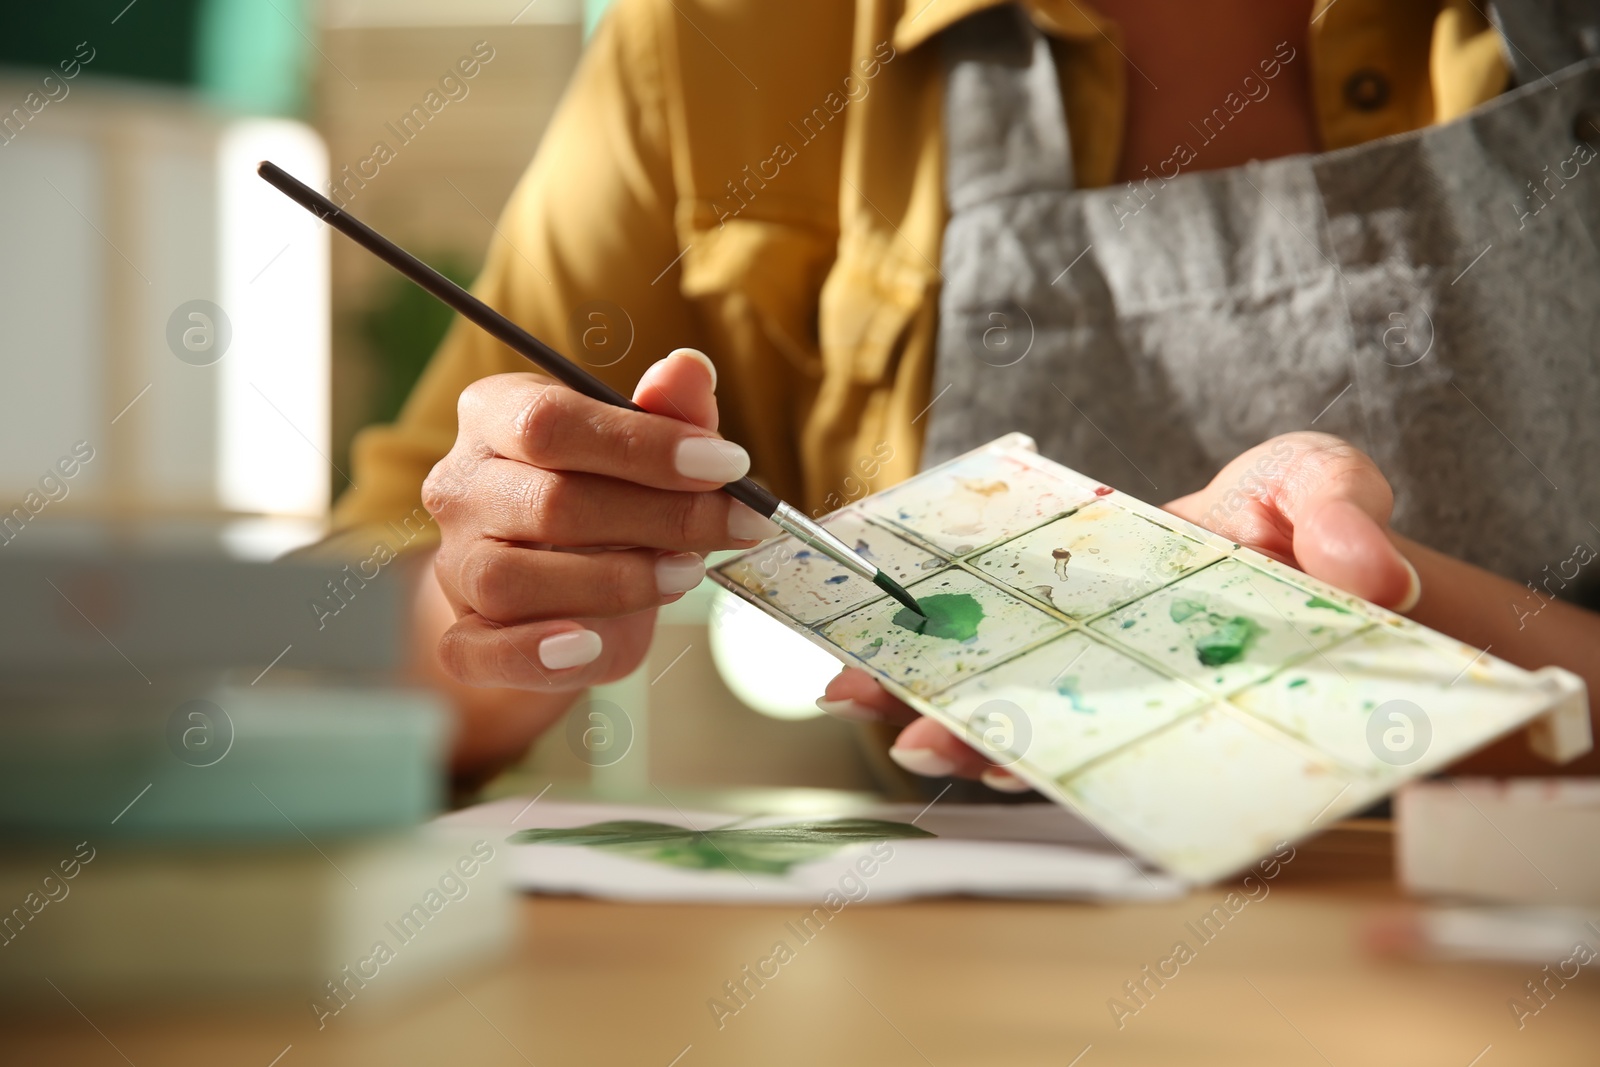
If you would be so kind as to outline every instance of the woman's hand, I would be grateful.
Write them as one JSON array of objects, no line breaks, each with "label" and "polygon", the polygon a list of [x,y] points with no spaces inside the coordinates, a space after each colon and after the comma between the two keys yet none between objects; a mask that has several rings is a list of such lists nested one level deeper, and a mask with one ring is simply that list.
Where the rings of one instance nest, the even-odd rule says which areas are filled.
[{"label": "woman's hand", "polygon": [[657,607],[693,588],[705,574],[703,555],[711,550],[747,547],[778,532],[774,524],[716,490],[748,473],[750,459],[741,447],[716,436],[715,370],[704,354],[681,348],[646,371],[633,395],[643,414],[600,403],[535,374],[506,374],[478,380],[459,398],[457,442],[424,482],[423,502],[442,530],[434,575],[456,619],[437,644],[439,663],[447,675],[464,685],[566,693],[621,677],[635,668],[647,651]]},{"label": "woman's hand", "polygon": [[[1416,569],[1400,551],[1387,527],[1394,497],[1387,482],[1370,458],[1344,440],[1320,433],[1298,432],[1280,436],[1249,450],[1228,464],[1203,490],[1165,505],[1168,511],[1370,601],[1403,613],[1415,607],[1422,592]],[[818,705],[831,714],[849,719],[907,724],[889,753],[905,769],[925,776],[981,777],[986,784],[1003,791],[1020,792],[1029,788],[1022,780],[993,765],[935,721],[921,717],[881,688],[867,672],[847,668],[830,683]]]}]

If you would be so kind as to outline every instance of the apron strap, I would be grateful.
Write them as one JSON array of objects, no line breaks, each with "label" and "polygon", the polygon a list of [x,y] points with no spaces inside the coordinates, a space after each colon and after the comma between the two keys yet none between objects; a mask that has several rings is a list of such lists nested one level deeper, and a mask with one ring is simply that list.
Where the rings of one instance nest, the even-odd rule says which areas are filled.
[{"label": "apron strap", "polygon": [[1489,18],[1501,35],[1503,47],[1517,85],[1531,84],[1571,65],[1600,55],[1600,0],[1496,0],[1490,5]]},{"label": "apron strap", "polygon": [[[996,198],[1036,189],[1070,191],[1073,187],[1072,159],[1060,84],[1048,41],[1017,6],[1006,4],[975,15],[961,22],[961,33],[943,33],[940,44],[946,75],[945,112],[947,201],[953,212]],[[995,115],[1016,116],[1013,123],[994,122]]]}]

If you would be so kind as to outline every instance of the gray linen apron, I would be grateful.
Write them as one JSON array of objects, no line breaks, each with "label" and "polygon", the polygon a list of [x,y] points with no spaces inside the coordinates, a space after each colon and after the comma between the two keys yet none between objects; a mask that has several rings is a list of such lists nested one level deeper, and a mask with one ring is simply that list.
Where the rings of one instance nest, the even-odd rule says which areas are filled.
[{"label": "gray linen apron", "polygon": [[[1600,1],[1497,4],[1518,87],[1454,123],[1320,155],[1291,157],[1116,188],[1076,190],[1059,84],[1047,42],[1015,7],[992,8],[945,33],[948,221],[943,248],[940,330],[924,463],[929,466],[1014,429],[1033,435],[1045,455],[1157,504],[1200,488],[1235,455],[1280,433],[1306,427],[1343,436],[1373,456],[1396,490],[1395,528],[1425,543],[1519,581],[1545,582],[1581,542],[1600,548],[1600,357],[1600,152],[1600,122]],[[1206,145],[1198,134],[1191,147],[1202,164]]]}]

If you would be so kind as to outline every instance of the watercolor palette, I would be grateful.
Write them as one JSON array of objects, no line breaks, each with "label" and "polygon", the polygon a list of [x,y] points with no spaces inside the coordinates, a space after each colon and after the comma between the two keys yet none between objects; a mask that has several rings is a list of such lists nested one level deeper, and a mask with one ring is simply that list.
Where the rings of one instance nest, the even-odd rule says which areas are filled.
[{"label": "watercolor palette", "polygon": [[1014,433],[821,520],[907,587],[930,616],[923,620],[829,560],[781,537],[712,567],[712,578],[849,664],[872,672],[886,688],[1092,823],[1119,845],[1189,881],[1208,882],[1243,868],[1284,842],[1302,838],[1524,725],[1537,751],[1558,762],[1589,749],[1587,698],[1582,681],[1559,668],[1525,671],[1338,590],[1037,455],[1029,438]]}]

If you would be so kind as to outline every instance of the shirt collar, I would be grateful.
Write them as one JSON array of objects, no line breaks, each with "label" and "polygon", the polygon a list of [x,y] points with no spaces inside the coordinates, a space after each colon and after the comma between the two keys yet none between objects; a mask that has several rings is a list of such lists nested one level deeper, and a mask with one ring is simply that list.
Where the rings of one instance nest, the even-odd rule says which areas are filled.
[{"label": "shirt collar", "polygon": [[[897,0],[903,10],[895,26],[894,46],[902,51],[914,49],[955,23],[981,11],[1002,5],[1009,0]],[[1086,40],[1116,34],[1115,25],[1092,10],[1085,0],[1021,0],[1021,5],[1040,29],[1063,39]]]}]

